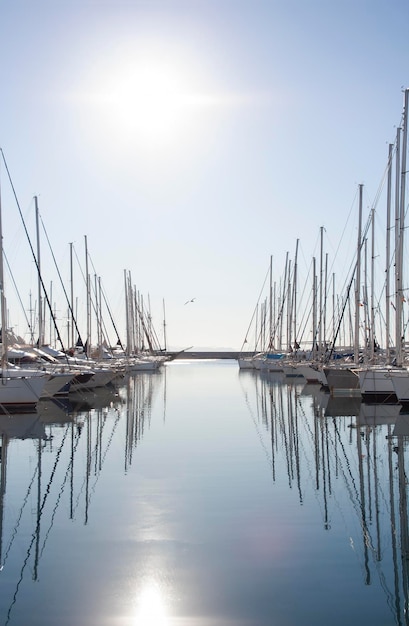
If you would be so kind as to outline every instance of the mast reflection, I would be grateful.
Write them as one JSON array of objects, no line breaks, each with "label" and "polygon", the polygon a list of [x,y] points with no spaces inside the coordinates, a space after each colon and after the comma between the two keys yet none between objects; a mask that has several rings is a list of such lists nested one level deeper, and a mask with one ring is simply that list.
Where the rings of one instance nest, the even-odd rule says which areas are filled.
[{"label": "mast reflection", "polygon": [[[125,470],[132,461],[132,451],[140,440],[149,423],[155,386],[161,377],[150,374],[135,374],[122,379],[120,387],[73,394],[65,402],[41,401],[35,413],[25,414],[0,415],[0,575],[7,581],[16,563],[20,563],[17,578],[12,577],[9,582],[13,587],[6,615],[0,617],[1,623],[10,624],[24,582],[29,572],[34,581],[39,580],[41,559],[45,552],[56,521],[66,516],[69,520],[87,525],[90,518],[92,501],[98,492],[98,485],[116,437],[121,443],[120,447],[125,449]],[[7,484],[12,481],[12,506],[7,506]],[[125,446],[122,438],[126,431]],[[31,504],[34,496],[35,507]],[[16,511],[19,496],[20,504]]]},{"label": "mast reflection", "polygon": [[[331,397],[317,386],[292,384],[290,379],[281,376],[250,371],[240,374],[240,379],[253,420],[257,428],[268,433],[271,446],[269,457],[274,484],[285,477],[289,489],[297,488],[299,504],[303,506],[307,491],[313,490],[322,515],[323,529],[330,531],[337,512],[346,523],[349,518],[356,521],[360,530],[360,542],[353,539],[355,532],[353,527],[347,529],[350,545],[359,556],[365,585],[370,585],[374,576],[378,577],[398,625],[409,625],[408,588],[409,531],[408,514],[408,475],[409,415],[401,414],[401,405],[366,405],[357,397]],[[261,439],[264,446],[265,436]]]}]

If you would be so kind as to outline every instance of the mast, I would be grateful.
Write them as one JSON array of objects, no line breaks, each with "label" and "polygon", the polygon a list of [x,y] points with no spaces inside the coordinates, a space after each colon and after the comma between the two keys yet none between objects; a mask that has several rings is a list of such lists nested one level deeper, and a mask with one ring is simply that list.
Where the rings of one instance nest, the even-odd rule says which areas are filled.
[{"label": "mast", "polygon": [[298,342],[297,341],[297,329],[296,325],[297,305],[297,279],[298,257],[298,252],[299,238],[296,241],[296,247],[294,265],[294,270],[293,293],[293,319],[294,339],[295,349],[297,349]]},{"label": "mast", "polygon": [[368,357],[369,353],[368,349],[369,345],[369,336],[367,332],[369,323],[368,318],[368,287],[367,289],[368,281],[368,260],[367,256],[368,252],[368,247],[367,245],[368,241],[365,236],[363,243],[364,263],[364,278],[362,290],[362,300],[361,304],[363,309],[363,330],[364,344],[363,357],[366,364],[368,361]]},{"label": "mast", "polygon": [[265,301],[261,303],[260,312],[260,326],[261,330],[260,333],[260,337],[261,349],[264,353],[268,348],[266,345],[265,336],[266,338],[266,299]]},{"label": "mast", "polygon": [[276,325],[276,321],[277,317],[276,312],[276,282],[274,282],[273,287],[273,330],[273,334],[270,340],[271,346],[273,348],[275,347],[276,333],[277,330]]},{"label": "mast", "polygon": [[316,343],[317,318],[316,293],[316,259],[314,256],[312,260],[313,261],[312,278],[313,276],[312,298],[313,298],[312,313],[312,352],[311,350],[312,360],[314,360],[317,358]]},{"label": "mast", "polygon": [[[55,335],[54,338],[54,343],[53,340],[52,336],[53,326],[53,319],[55,319],[56,315],[56,311],[55,302],[54,304],[54,310],[50,311],[50,319],[49,340],[49,344],[51,345],[56,342],[55,341]],[[50,282],[50,302],[52,305],[53,289],[53,284],[51,280]]]},{"label": "mast", "polygon": [[86,348],[85,353],[88,358],[90,354],[91,344],[91,302],[90,283],[90,279],[88,265],[88,254],[87,241],[87,237],[85,234],[84,238],[85,244],[85,262],[86,284],[86,300],[87,322],[87,336],[85,348]]},{"label": "mast", "polygon": [[96,317],[97,329],[98,344],[98,348],[99,358],[102,359],[103,355],[103,341],[102,318],[102,313],[101,278],[95,274],[94,280],[95,280]]},{"label": "mast", "polygon": [[291,341],[292,319],[292,298],[290,298],[291,294],[291,259],[288,266],[288,274],[287,279],[288,283],[286,287],[287,299],[287,351],[291,353]]},{"label": "mast", "polygon": [[391,359],[390,356],[390,257],[391,221],[391,200],[392,178],[392,158],[393,144],[389,144],[388,163],[387,190],[387,205],[386,209],[387,215],[386,240],[386,282],[385,287],[386,309],[385,323],[386,327],[386,361],[389,365]]},{"label": "mast", "polygon": [[0,190],[0,295],[1,317],[1,367],[4,369],[7,357],[7,338],[6,315],[6,303],[4,285],[4,262],[3,243],[2,220],[1,193],[1,187]]},{"label": "mast", "polygon": [[258,333],[259,313],[259,305],[258,301],[256,305],[255,322],[255,352],[257,352],[259,348],[259,344],[258,346],[259,340]]},{"label": "mast", "polygon": [[279,328],[278,343],[278,347],[281,352],[282,349],[282,345],[283,315],[285,303],[285,295],[287,279],[288,265],[288,250],[286,254],[285,268],[283,284],[281,291],[281,297],[279,317]]},{"label": "mast", "polygon": [[361,271],[361,242],[362,220],[362,195],[363,185],[359,184],[359,210],[358,229],[357,252],[356,278],[355,295],[355,325],[354,348],[354,362],[357,364],[359,360],[359,337],[360,315],[359,309],[360,307],[360,293]]},{"label": "mast", "polygon": [[319,292],[319,309],[318,332],[318,344],[319,356],[322,351],[322,329],[323,299],[323,228],[321,225],[320,230],[320,269]]},{"label": "mast", "polygon": [[374,242],[375,236],[374,221],[375,223],[375,210],[376,209],[372,208],[371,213],[371,284],[370,307],[370,313],[369,336],[370,345],[369,348],[369,357],[371,362],[375,361],[374,360],[375,354],[375,348],[374,344],[375,340],[374,324],[375,320],[374,311],[374,292],[375,270],[374,264],[375,254]]},{"label": "mast", "polygon": [[30,331],[30,340],[31,344],[34,344],[34,333],[33,314],[34,312],[32,302],[32,293],[30,289],[29,296],[29,311],[30,317],[29,315]]},{"label": "mast", "polygon": [[126,354],[129,358],[130,354],[130,330],[129,307],[129,294],[128,285],[127,270],[124,270],[124,275],[125,297],[125,302],[126,324]]},{"label": "mast", "polygon": [[36,227],[37,251],[37,261],[38,283],[38,347],[44,346],[44,329],[43,308],[42,287],[40,278],[41,274],[41,266],[40,247],[39,224],[39,215],[38,200],[37,196],[34,196],[35,209]]},{"label": "mast", "polygon": [[269,281],[269,340],[268,349],[271,350],[272,348],[272,343],[273,321],[273,317],[272,286],[272,255],[270,255]]},{"label": "mast", "polygon": [[326,318],[327,300],[327,296],[328,284],[327,286],[328,278],[328,252],[325,256],[324,279],[324,288],[323,311],[323,332],[324,350],[325,353],[327,349],[327,330],[326,325],[327,321]]},{"label": "mast", "polygon": [[73,348],[75,344],[74,331],[74,295],[73,272],[73,244],[72,242],[69,244],[70,248],[70,270],[71,302],[70,312],[71,320],[71,341],[69,337],[69,343]]},{"label": "mast", "polygon": [[404,300],[403,279],[403,254],[404,250],[403,246],[404,240],[405,218],[405,193],[406,183],[405,185],[407,170],[406,172],[408,136],[408,120],[409,98],[409,89],[405,90],[403,124],[403,136],[401,158],[400,191],[400,224],[399,245],[400,289],[399,297],[400,305],[400,321],[402,329],[402,335],[399,344],[399,361],[397,364],[401,365],[403,360],[403,350],[404,334],[402,322],[402,318],[403,308],[402,304]]},{"label": "mast", "polygon": [[[332,335],[333,341],[334,343],[335,337],[335,317],[336,303],[335,282],[335,273],[333,273],[332,276]],[[334,346],[332,343],[332,349]]]},{"label": "mast", "polygon": [[401,322],[401,298],[400,289],[401,273],[400,266],[401,262],[400,247],[400,208],[399,203],[400,159],[401,127],[397,128],[396,140],[395,195],[395,359],[396,365],[401,365],[401,339],[402,335]]}]

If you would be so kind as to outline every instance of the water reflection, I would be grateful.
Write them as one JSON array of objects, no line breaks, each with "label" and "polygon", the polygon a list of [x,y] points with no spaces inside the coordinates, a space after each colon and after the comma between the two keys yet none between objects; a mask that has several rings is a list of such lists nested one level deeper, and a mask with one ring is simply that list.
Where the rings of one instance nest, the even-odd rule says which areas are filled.
[{"label": "water reflection", "polygon": [[[120,422],[126,420],[125,467],[132,463],[132,452],[149,426],[150,410],[154,393],[154,374],[136,374],[126,378],[119,387],[110,387],[70,395],[68,400],[38,402],[35,413],[0,415],[0,580],[3,590],[0,606],[0,624],[35,623],[32,616],[26,615],[24,605],[18,604],[26,595],[28,580],[39,581],[42,560],[47,559],[47,546],[53,539],[54,524],[64,527],[64,519],[71,523],[80,522],[85,526],[89,524],[93,501],[97,496],[105,465],[109,460],[111,450]],[[164,610],[157,587],[151,585],[142,595],[138,610],[138,624],[166,624]],[[149,622],[147,612],[151,603],[150,615],[156,618]],[[62,541],[60,528],[55,530]],[[12,491],[7,490],[10,481]],[[40,618],[37,623],[45,623]]]},{"label": "water reflection", "polygon": [[[284,475],[290,489],[296,489],[300,506],[304,503],[313,484],[317,505],[321,512],[323,529],[330,532],[334,523],[342,522],[351,547],[358,559],[364,585],[370,586],[377,578],[397,625],[409,624],[408,609],[409,570],[408,483],[408,462],[409,416],[401,414],[401,405],[366,405],[355,397],[331,397],[317,386],[294,384],[283,376],[242,372],[240,378],[250,412],[257,428],[262,427],[269,436],[270,444],[268,455],[273,482],[277,484]],[[265,446],[266,437],[261,440]]]},{"label": "water reflection", "polygon": [[42,404],[35,415],[1,416],[0,585],[0,623],[16,626],[95,626],[256,626],[311,624],[318,626],[370,623],[374,626],[408,625],[408,527],[407,496],[409,415],[400,414],[398,406],[366,406],[356,399],[331,398],[317,386],[304,386],[301,381],[263,373],[237,372],[236,364],[172,364],[158,373],[139,373],[124,379],[118,388],[73,399],[65,405]]},{"label": "water reflection", "polygon": [[135,618],[135,626],[169,626],[169,619],[166,602],[163,592],[159,584],[155,581],[151,581],[146,583],[139,592],[137,599],[137,608]]},{"label": "water reflection", "polygon": [[151,409],[154,397],[155,390],[158,390],[157,382],[159,377],[166,376],[159,370],[146,374],[141,374],[127,377],[124,389],[126,399],[126,434],[125,457],[125,471],[132,462],[133,452],[139,441],[143,436],[145,425],[149,428],[151,416]]}]

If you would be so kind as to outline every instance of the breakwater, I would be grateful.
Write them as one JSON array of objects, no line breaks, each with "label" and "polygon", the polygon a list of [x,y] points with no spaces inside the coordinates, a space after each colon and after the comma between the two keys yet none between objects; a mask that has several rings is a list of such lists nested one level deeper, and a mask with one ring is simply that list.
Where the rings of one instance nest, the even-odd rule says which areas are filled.
[{"label": "breakwater", "polygon": [[254,352],[225,351],[190,351],[172,352],[168,352],[162,353],[169,357],[173,360],[177,360],[184,359],[182,360],[203,359],[234,359],[236,360],[240,357],[244,357],[253,356]]}]

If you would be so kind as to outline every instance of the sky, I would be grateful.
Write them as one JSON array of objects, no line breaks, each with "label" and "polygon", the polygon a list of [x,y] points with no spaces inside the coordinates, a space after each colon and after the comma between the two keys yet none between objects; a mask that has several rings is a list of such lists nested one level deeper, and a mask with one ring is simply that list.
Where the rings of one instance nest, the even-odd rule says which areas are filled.
[{"label": "sky", "polygon": [[[68,307],[64,293],[73,289],[78,323],[84,333],[86,250],[92,282],[99,281],[111,314],[121,340],[126,342],[125,271],[145,304],[162,345],[165,318],[167,348],[242,348],[272,260],[273,278],[278,287],[283,279],[286,255],[294,259],[297,239],[301,303],[313,255],[319,256],[320,232],[324,232],[324,248],[341,289],[353,257],[357,226],[356,191],[362,183],[365,216],[375,204],[380,223],[379,246],[383,246],[384,203],[380,193],[390,144],[402,119],[403,91],[409,84],[408,44],[409,4],[408,0],[310,0],[165,0],[45,1],[17,0],[0,4],[1,87],[0,145],[4,158],[0,166],[6,295],[9,324],[26,341],[35,322],[38,290],[36,268],[30,246],[36,251],[35,196],[39,205],[41,274],[63,338],[66,334]],[[71,273],[70,248],[74,259]]]}]

